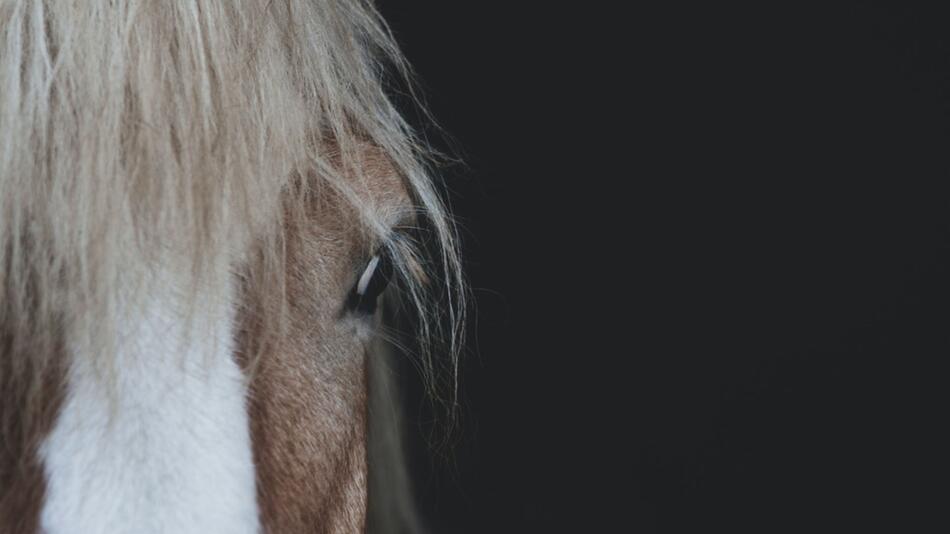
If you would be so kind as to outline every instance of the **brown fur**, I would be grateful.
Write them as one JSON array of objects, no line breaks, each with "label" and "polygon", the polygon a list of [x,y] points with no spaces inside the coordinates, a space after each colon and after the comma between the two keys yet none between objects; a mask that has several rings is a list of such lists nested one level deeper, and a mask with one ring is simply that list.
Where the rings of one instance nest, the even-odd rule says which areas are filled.
[{"label": "brown fur", "polygon": [[[45,476],[37,455],[37,450],[43,438],[52,426],[61,403],[63,374],[59,366],[49,366],[44,371],[39,388],[43,393],[38,406],[33,408],[36,418],[26,419],[7,412],[25,404],[25,389],[10,380],[12,374],[0,372],[0,377],[9,378],[0,383],[0,419],[4,426],[0,432],[0,521],[0,534],[31,534],[38,532],[40,512],[45,492]],[[22,346],[8,330],[9,324],[0,324],[0,353],[13,357],[22,357],[25,351],[37,350],[39,347]],[[63,351],[59,344],[51,349],[58,354]],[[54,361],[62,361],[61,356],[56,356]],[[0,365],[5,365],[6,360],[0,359]]]},{"label": "brown fur", "polygon": [[[362,229],[357,213],[335,193],[325,190],[310,203],[306,225],[287,228],[286,234],[286,286],[289,308],[285,335],[269,337],[260,328],[259,314],[273,313],[280,300],[263,298],[244,309],[241,346],[248,352],[263,339],[278,339],[274,345],[264,348],[252,370],[250,409],[262,523],[266,531],[276,533],[326,533],[359,532],[365,529],[367,482],[367,397],[366,362],[373,327],[365,319],[347,313],[343,303],[375,246]],[[392,221],[409,207],[409,199],[396,172],[370,150],[366,160],[367,181],[355,191],[381,211],[392,213]]]}]

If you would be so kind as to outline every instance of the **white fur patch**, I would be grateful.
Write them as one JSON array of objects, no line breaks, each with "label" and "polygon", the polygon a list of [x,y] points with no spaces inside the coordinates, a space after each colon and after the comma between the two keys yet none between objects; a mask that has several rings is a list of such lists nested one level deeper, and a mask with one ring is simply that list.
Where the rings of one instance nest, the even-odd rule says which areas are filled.
[{"label": "white fur patch", "polygon": [[66,398],[55,426],[40,450],[47,477],[47,493],[41,517],[42,527],[47,534],[255,533],[259,530],[254,471],[243,374],[233,359],[233,288],[220,289],[216,297],[199,295],[192,329],[186,332],[182,320],[184,304],[181,289],[168,283],[153,293],[142,311],[119,320],[121,342],[116,367],[114,404],[87,356],[76,354],[70,368]]}]

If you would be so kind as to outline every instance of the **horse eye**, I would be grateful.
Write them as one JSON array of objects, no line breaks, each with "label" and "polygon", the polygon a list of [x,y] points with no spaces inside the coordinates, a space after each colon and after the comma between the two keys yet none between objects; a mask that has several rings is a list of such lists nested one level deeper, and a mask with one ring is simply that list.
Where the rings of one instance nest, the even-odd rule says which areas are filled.
[{"label": "horse eye", "polygon": [[392,275],[392,266],[389,257],[385,254],[376,253],[369,261],[359,277],[357,282],[350,294],[347,305],[347,309],[358,314],[371,315],[376,311],[379,297],[387,286]]}]

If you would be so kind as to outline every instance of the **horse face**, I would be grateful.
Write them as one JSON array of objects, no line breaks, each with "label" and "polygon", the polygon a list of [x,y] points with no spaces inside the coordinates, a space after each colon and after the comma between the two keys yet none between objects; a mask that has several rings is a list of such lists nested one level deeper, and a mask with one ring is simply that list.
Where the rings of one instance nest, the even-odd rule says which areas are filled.
[{"label": "horse face", "polygon": [[[152,270],[154,278],[142,301],[117,320],[121,340],[108,391],[103,388],[102,373],[80,349],[51,388],[50,417],[40,435],[37,459],[25,473],[9,478],[12,484],[0,502],[0,525],[9,520],[16,531],[81,532],[358,532],[365,528],[367,485],[367,359],[380,321],[371,304],[385,284],[384,243],[366,231],[356,206],[371,210],[394,229],[388,235],[393,239],[411,211],[410,197],[399,175],[373,150],[366,151],[360,176],[350,180],[357,204],[328,189],[312,195],[303,217],[289,217],[284,239],[286,299],[254,290],[255,270],[266,268],[247,260],[220,263],[218,283],[195,287],[181,281],[189,266],[171,254]],[[279,315],[282,301],[288,305],[280,334],[267,331],[273,324],[259,319]],[[249,258],[254,254],[235,254],[231,258]]]}]

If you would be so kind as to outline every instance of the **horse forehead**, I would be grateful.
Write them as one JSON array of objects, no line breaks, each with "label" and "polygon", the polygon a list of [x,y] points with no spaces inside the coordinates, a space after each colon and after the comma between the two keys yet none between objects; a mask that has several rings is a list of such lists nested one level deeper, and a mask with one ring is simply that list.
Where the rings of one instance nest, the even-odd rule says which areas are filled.
[{"label": "horse forehead", "polygon": [[331,194],[329,202],[317,203],[324,208],[318,210],[314,215],[317,223],[330,223],[326,226],[338,225],[342,222],[346,233],[355,235],[360,233],[359,224],[354,224],[359,217],[358,210],[367,210],[376,221],[386,226],[393,227],[412,219],[414,211],[415,202],[408,182],[392,161],[381,149],[374,147],[364,147],[359,154],[357,170],[348,172],[346,176],[346,186],[352,190],[358,205],[353,206],[353,199],[347,199],[345,195]]},{"label": "horse forehead", "polygon": [[390,158],[380,149],[376,147],[368,147],[363,150],[361,159],[360,178],[357,193],[362,196],[364,200],[379,209],[395,212],[404,212],[412,208],[413,202],[407,183]]}]

